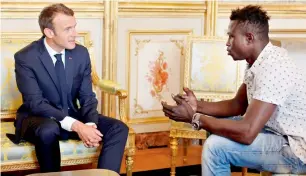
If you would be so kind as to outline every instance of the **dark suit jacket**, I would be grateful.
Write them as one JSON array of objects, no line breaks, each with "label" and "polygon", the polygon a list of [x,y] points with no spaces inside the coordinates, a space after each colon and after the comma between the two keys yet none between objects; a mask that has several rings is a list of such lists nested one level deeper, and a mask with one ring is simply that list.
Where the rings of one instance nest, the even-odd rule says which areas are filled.
[{"label": "dark suit jacket", "polygon": [[[69,114],[65,114],[61,106],[60,89],[55,71],[55,67],[49,54],[44,45],[44,38],[42,38],[33,42],[15,54],[15,67],[17,86],[23,97],[23,105],[18,109],[15,123],[16,131],[15,135],[16,135],[15,143],[19,143],[21,135],[22,137],[21,131],[26,131],[23,129],[21,130],[23,120],[29,116],[38,116],[42,118],[48,118],[53,117],[57,121],[61,121],[67,115],[71,116],[85,123],[90,122],[97,123],[99,115],[96,109],[97,107],[97,100],[93,91],[92,90],[91,65],[88,50],[84,47],[80,45],[76,45],[75,49],[65,51],[65,65],[66,79],[68,87],[68,100]],[[77,100],[79,100],[80,108],[77,105]]]}]

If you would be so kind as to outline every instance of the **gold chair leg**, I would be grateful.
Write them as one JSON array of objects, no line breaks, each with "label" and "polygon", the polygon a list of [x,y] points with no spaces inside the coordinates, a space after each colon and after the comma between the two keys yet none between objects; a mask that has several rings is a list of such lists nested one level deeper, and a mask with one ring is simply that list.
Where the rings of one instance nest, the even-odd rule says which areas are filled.
[{"label": "gold chair leg", "polygon": [[242,170],[242,176],[247,176],[247,172],[249,172],[247,170],[249,169],[245,167],[243,167]]},{"label": "gold chair leg", "polygon": [[126,155],[126,172],[127,176],[132,176],[133,162],[134,164],[133,158],[135,154],[135,148],[131,147],[133,148],[128,148]]},{"label": "gold chair leg", "polygon": [[187,148],[189,144],[189,139],[183,139],[183,163],[186,163],[187,159]]},{"label": "gold chair leg", "polygon": [[178,151],[178,139],[174,137],[171,137],[170,141],[171,155],[171,169],[170,176],[175,176],[176,172],[175,173],[176,162],[176,158]]},{"label": "gold chair leg", "polygon": [[98,158],[96,158],[92,161],[91,165],[92,169],[97,169],[98,165]]}]

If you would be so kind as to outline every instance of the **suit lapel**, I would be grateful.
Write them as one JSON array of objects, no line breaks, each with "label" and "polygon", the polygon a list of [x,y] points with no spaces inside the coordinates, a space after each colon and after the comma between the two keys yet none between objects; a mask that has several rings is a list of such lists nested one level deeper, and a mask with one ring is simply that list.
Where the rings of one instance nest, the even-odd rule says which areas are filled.
[{"label": "suit lapel", "polygon": [[66,79],[68,90],[68,95],[71,90],[73,79],[73,74],[74,62],[73,60],[71,51],[66,49],[65,58],[65,65]]},{"label": "suit lapel", "polygon": [[44,66],[52,79],[52,80],[56,87],[59,93],[60,93],[60,88],[58,82],[57,76],[55,72],[55,67],[52,61],[52,59],[49,54],[45,48],[43,41],[43,37],[40,42],[41,42],[40,44],[41,50],[40,48],[41,54],[39,57]]}]

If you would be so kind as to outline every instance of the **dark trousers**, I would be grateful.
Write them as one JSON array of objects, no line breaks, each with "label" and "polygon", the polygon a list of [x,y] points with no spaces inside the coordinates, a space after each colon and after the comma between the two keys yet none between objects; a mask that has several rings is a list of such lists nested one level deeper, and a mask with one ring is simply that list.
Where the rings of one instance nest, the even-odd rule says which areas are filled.
[{"label": "dark trousers", "polygon": [[[60,151],[59,140],[71,138],[78,138],[78,135],[74,132],[68,132],[62,129],[59,123],[53,120],[48,118],[38,117],[29,117],[24,120],[22,129],[26,129],[24,134],[23,139],[28,141],[34,144],[36,153],[37,159],[39,163],[41,172],[55,172],[60,171],[60,166],[61,158]],[[101,152],[99,156],[98,163],[98,168],[112,170],[120,174],[120,168],[126,142],[128,134],[128,127],[122,122],[118,120],[113,118],[107,117],[101,115],[98,122],[97,127],[99,131],[103,134],[102,142],[103,144]]]}]

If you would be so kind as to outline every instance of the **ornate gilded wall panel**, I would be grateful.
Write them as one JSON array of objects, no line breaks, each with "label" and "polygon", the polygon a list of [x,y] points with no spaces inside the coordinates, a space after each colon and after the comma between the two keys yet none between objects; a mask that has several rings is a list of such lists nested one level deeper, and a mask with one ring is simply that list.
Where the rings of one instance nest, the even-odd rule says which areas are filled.
[{"label": "ornate gilded wall panel", "polygon": [[171,97],[171,93],[175,94],[180,92],[182,82],[181,81],[181,69],[185,54],[186,38],[193,32],[190,30],[183,30],[165,31],[161,30],[153,31],[136,30],[134,31],[129,31],[128,36],[128,56],[127,54],[128,63],[127,74],[129,95],[128,106],[129,123],[148,123],[153,122],[157,123],[163,121],[168,121],[168,118],[164,117],[162,110],[161,101],[166,101],[170,103],[174,103]]},{"label": "ornate gilded wall panel", "polygon": [[[120,1],[118,5],[118,42],[117,63],[122,63],[128,64],[124,58],[128,57],[127,45],[129,45],[129,41],[125,42],[124,40],[127,40],[126,34],[130,31],[180,31],[184,30],[191,31],[197,35],[204,35],[204,33],[209,33],[215,27],[214,22],[210,23],[211,16],[215,14],[213,3],[209,3],[203,0],[179,1],[180,0],[160,1],[149,0],[145,1],[136,1]],[[160,131],[169,130],[169,124],[168,120],[161,111],[160,100],[164,95],[159,93],[158,87],[155,87],[151,93],[151,88],[144,92],[140,92],[139,97],[144,95],[149,96],[156,94],[156,97],[154,101],[143,102],[138,98],[136,105],[134,100],[135,98],[133,94],[129,94],[130,98],[130,104],[128,108],[130,111],[129,115],[131,120],[132,126],[137,133]],[[124,75],[128,71],[123,67],[118,64],[117,71],[117,81],[125,87],[132,87],[127,84],[137,84],[131,74],[129,78]],[[160,55],[164,54],[167,58],[171,60],[171,56],[167,56],[171,53],[175,54],[178,49],[171,49],[175,45],[164,42],[161,46],[165,51]],[[172,88],[167,91],[175,93],[181,91],[182,81],[183,78],[181,73],[178,73],[177,80],[178,81],[171,86],[178,85],[175,89]],[[151,61],[158,58],[158,51],[154,53],[140,50],[140,54],[145,53],[147,62],[151,57]],[[152,34],[153,39],[153,43],[146,44],[145,46],[150,48],[154,45],[154,41],[158,38]],[[133,115],[134,110],[143,109],[147,113],[137,113]],[[173,36],[172,35],[165,35],[165,41],[169,40],[168,36]],[[165,97],[170,102],[169,94]],[[169,65],[169,67],[176,67],[176,65]],[[140,76],[148,73],[142,73],[137,76]],[[147,104],[155,101],[152,105]],[[133,103],[137,107],[134,109]],[[145,37],[147,34],[143,34]]]},{"label": "ornate gilded wall panel", "polygon": [[[119,10],[118,21],[118,28],[117,59],[117,80],[125,89],[129,89],[129,84],[136,85],[132,74],[128,74],[128,69],[127,65],[129,64],[128,60],[129,54],[134,53],[130,46],[129,32],[136,32],[133,37],[137,39],[140,37],[144,40],[148,39],[152,39],[154,43],[149,43],[149,45],[146,44],[144,49],[151,48],[152,44],[160,41],[164,41],[161,45],[165,51],[163,52],[168,58],[170,53],[176,55],[179,51],[177,47],[173,48],[176,44],[170,43],[169,39],[181,39],[174,36],[179,36],[180,31],[188,31],[182,35],[186,36],[190,30],[197,35],[203,35],[205,26],[205,18],[204,14],[193,16],[187,15],[183,16],[183,13],[176,13],[178,16],[165,15],[166,12],[159,16],[158,15],[150,17],[143,15],[144,13],[133,14],[129,16],[122,15]],[[136,95],[129,94],[130,100],[130,104],[127,108],[131,113],[127,114],[131,120],[131,125],[137,133],[164,131],[169,130],[169,124],[168,120],[161,111],[160,107],[156,107],[159,103],[154,104],[147,110],[160,110],[149,114],[139,114],[133,115],[134,110],[130,110],[133,106]],[[145,60],[151,58],[158,59],[158,51],[154,52],[148,52],[144,50],[140,50],[140,54],[145,54]],[[144,92],[139,92],[143,94],[150,95],[150,88]],[[177,84],[179,86],[182,79],[182,77],[178,77]],[[176,90],[181,90],[178,86]],[[172,56],[168,59],[172,60]],[[154,8],[160,7],[159,5]]]}]

